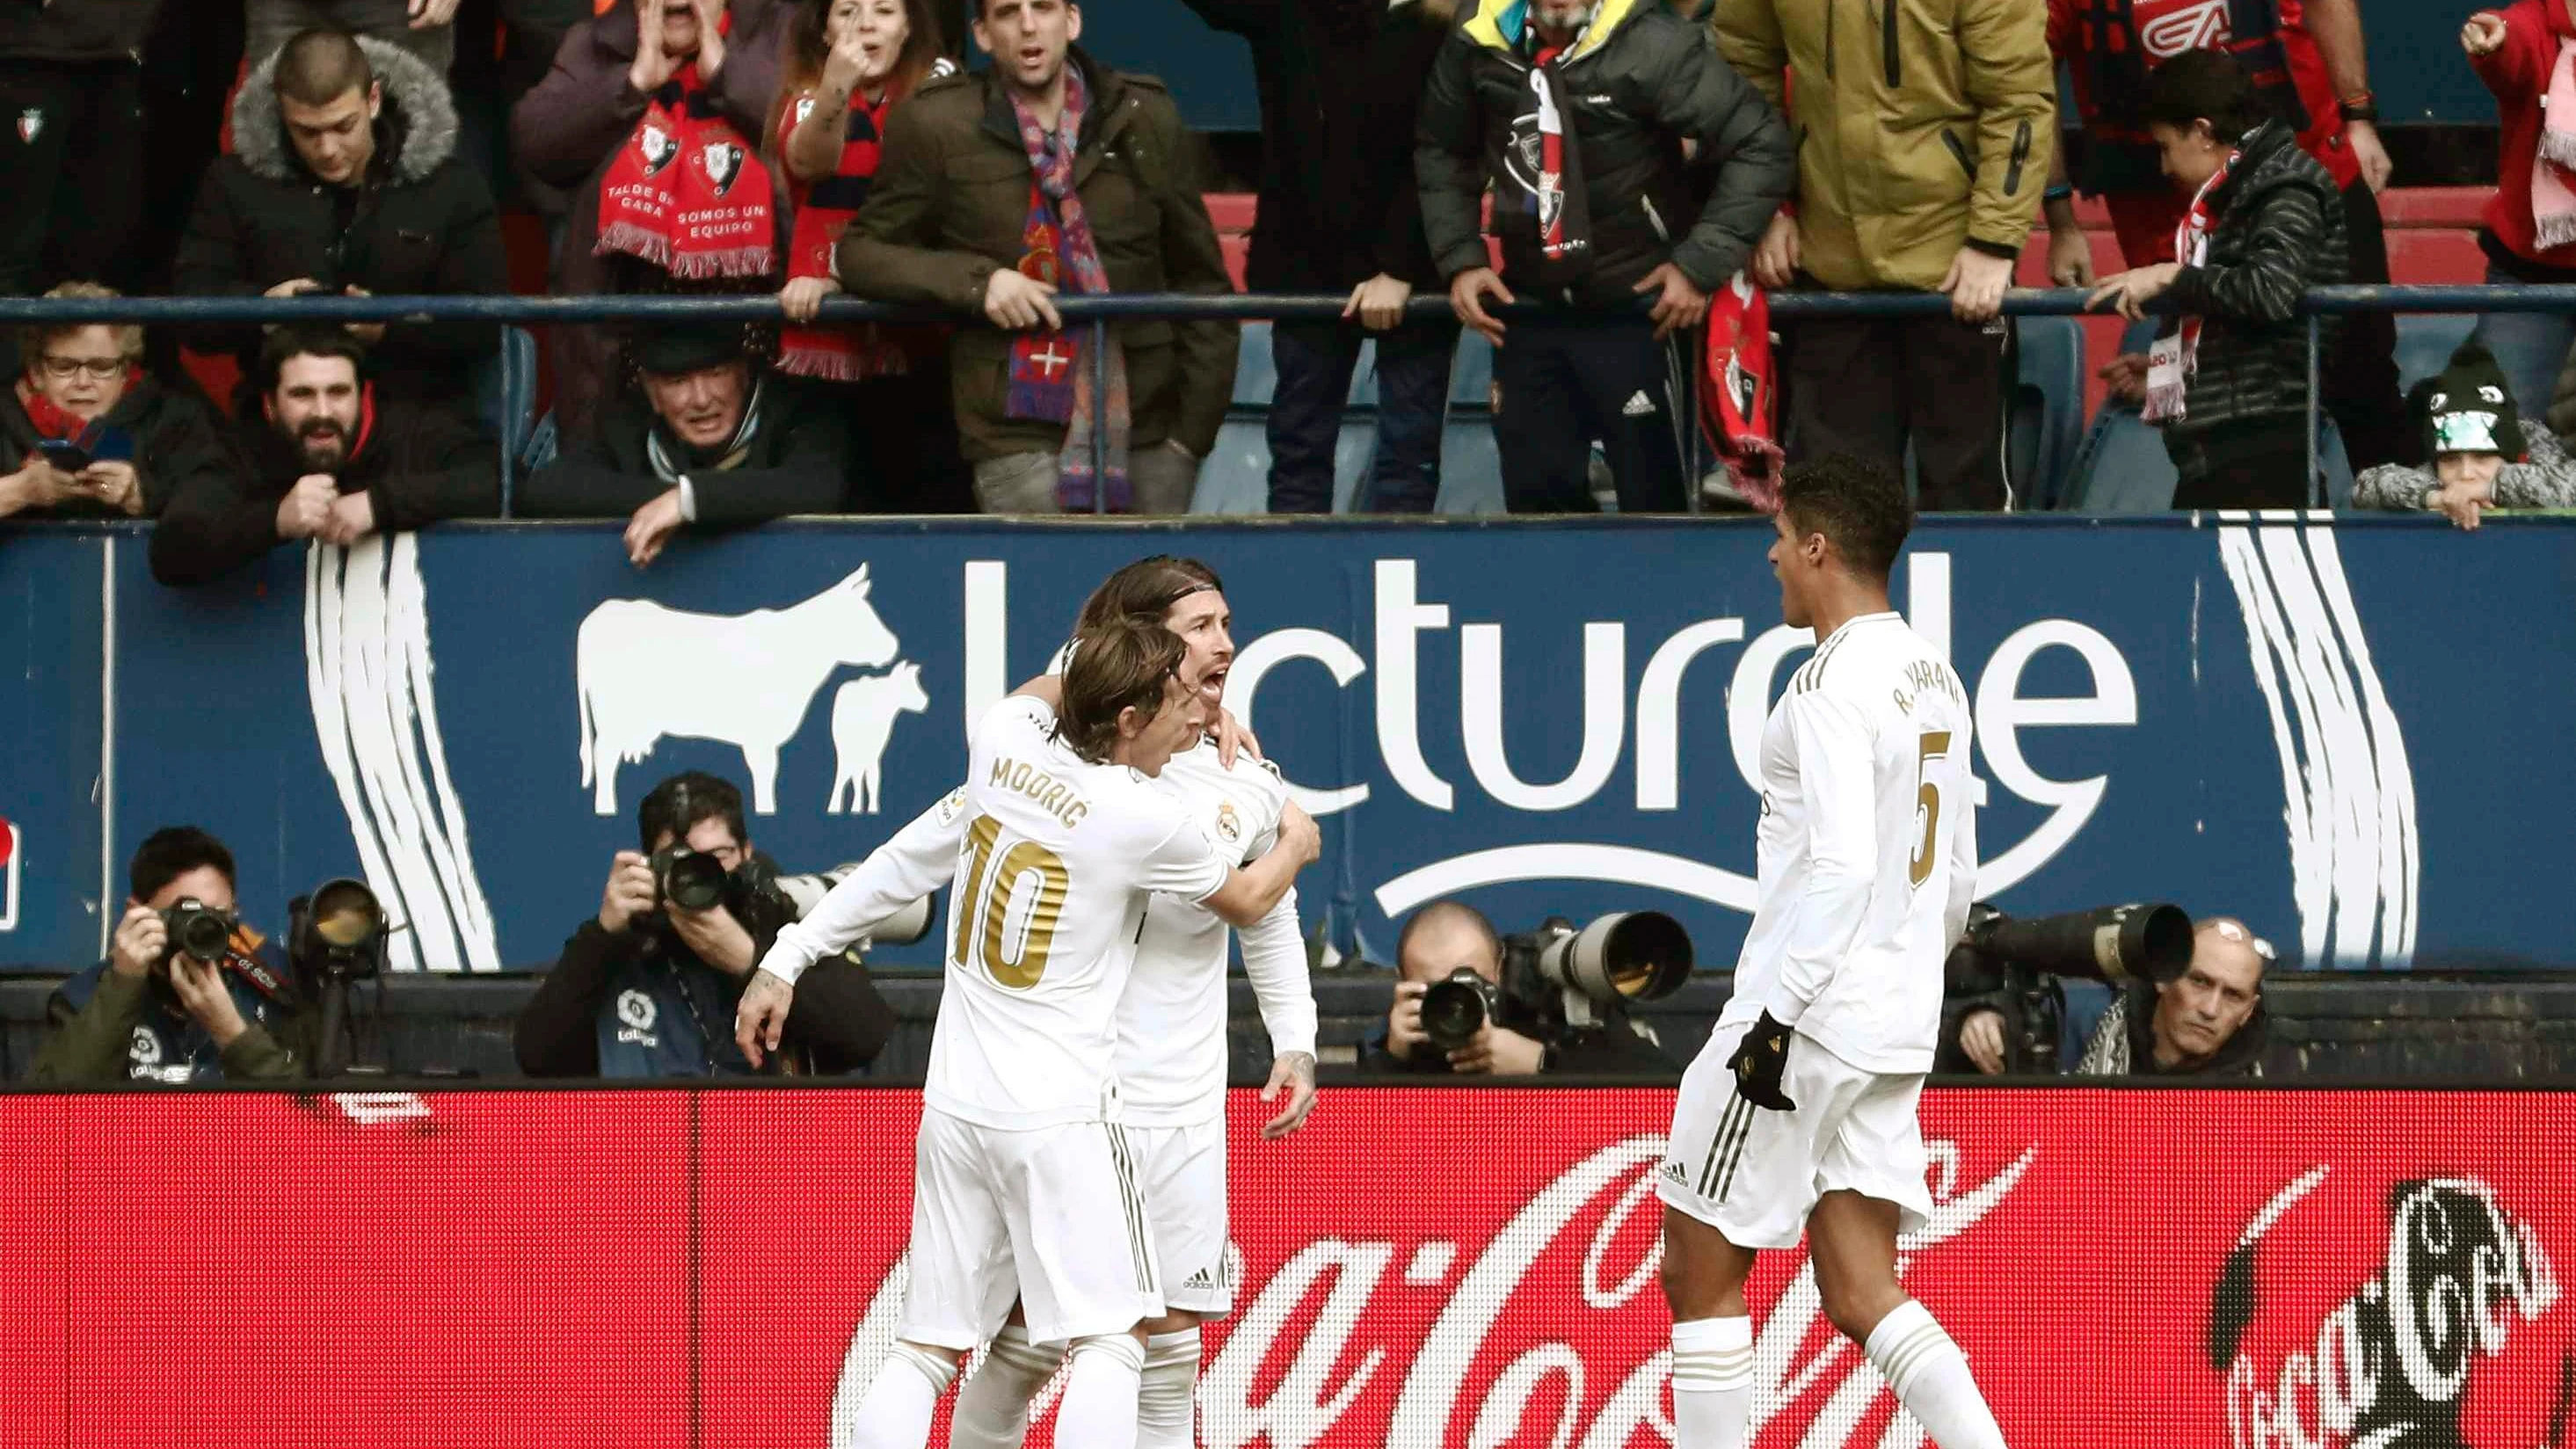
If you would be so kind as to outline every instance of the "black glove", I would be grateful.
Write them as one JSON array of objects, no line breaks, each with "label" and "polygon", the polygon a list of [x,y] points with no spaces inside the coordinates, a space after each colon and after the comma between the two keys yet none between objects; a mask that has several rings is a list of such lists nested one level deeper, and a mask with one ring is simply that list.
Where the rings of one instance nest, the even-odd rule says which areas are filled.
[{"label": "black glove", "polygon": [[1765,1011],[1754,1025],[1748,1029],[1727,1064],[1736,1079],[1737,1094],[1758,1107],[1781,1112],[1795,1111],[1795,1104],[1783,1093],[1782,1082],[1792,1032]]}]

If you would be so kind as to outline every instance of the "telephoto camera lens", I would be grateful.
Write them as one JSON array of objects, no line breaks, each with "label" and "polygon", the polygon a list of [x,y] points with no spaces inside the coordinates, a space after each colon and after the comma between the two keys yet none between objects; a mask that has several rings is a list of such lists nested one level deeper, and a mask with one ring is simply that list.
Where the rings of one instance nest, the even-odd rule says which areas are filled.
[{"label": "telephoto camera lens", "polygon": [[1694,965],[1693,948],[1685,930],[1674,918],[1659,912],[1641,911],[1603,915],[1578,932],[1561,931],[1541,946],[1537,959],[1541,976],[1552,984],[1577,990],[1598,1001],[1655,1000],[1670,994],[1688,980]]},{"label": "telephoto camera lens", "polygon": [[1424,1035],[1442,1051],[1453,1051],[1472,1043],[1493,1013],[1495,987],[1471,968],[1462,967],[1427,988],[1420,1004]]},{"label": "telephoto camera lens", "polygon": [[194,898],[184,898],[161,913],[166,927],[171,950],[185,954],[204,964],[218,964],[227,957],[234,926],[231,914],[217,910]]},{"label": "telephoto camera lens", "polygon": [[689,911],[705,911],[715,906],[724,898],[727,872],[713,855],[684,847],[673,847],[655,854],[653,862],[661,896],[672,905]]}]

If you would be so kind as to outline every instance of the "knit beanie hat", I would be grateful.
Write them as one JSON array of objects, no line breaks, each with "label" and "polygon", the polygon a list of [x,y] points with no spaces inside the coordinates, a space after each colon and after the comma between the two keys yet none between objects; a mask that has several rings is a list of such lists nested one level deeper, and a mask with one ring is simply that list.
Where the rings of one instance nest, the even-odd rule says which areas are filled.
[{"label": "knit beanie hat", "polygon": [[2509,460],[2520,460],[2526,453],[2516,404],[2508,381],[2485,345],[2471,340],[2457,349],[2443,373],[2416,388],[2427,458],[2446,453],[2499,453]]}]

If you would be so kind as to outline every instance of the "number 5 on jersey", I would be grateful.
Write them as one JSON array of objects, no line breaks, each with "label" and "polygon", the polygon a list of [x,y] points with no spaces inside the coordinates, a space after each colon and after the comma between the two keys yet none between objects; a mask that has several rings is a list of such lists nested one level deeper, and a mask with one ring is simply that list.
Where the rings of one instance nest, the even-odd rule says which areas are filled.
[{"label": "number 5 on jersey", "polygon": [[[952,907],[955,923],[952,955],[962,968],[982,967],[997,984],[1014,989],[1029,989],[1041,980],[1070,881],[1065,865],[1058,853],[1034,841],[1019,838],[1001,850],[1002,825],[997,818],[979,815],[970,825],[965,850],[968,865]],[[1025,894],[1028,902],[1017,915],[1018,930],[1011,930],[1014,903]],[[1023,892],[1023,883],[1034,879],[1033,889]]]},{"label": "number 5 on jersey", "polygon": [[1925,776],[1930,762],[1948,757],[1952,736],[1949,731],[1926,731],[1919,736],[1917,805],[1921,826],[1919,842],[1910,859],[1909,876],[1911,887],[1921,887],[1933,870],[1942,801],[1940,788]]}]

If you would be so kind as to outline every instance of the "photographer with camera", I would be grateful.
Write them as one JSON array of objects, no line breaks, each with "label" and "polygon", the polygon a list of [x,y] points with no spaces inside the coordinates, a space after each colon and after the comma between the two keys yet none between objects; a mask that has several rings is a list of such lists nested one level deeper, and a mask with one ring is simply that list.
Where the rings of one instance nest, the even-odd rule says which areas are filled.
[{"label": "photographer with camera", "polygon": [[2109,988],[2111,1004],[2092,1029],[2074,1072],[2079,1075],[2260,1075],[2259,1059],[2268,1034],[2259,986],[2273,949],[2234,918],[2211,917],[2196,924],[2170,904],[2131,905],[2018,922],[1981,903],[1972,913],[1965,939],[1951,957],[1938,1071],[1990,1074],[2059,1074],[2075,1043],[2062,977],[2098,982]]},{"label": "photographer with camera", "polygon": [[[662,781],[637,811],[641,849],[616,853],[596,918],[582,924],[523,1011],[514,1033],[518,1064],[529,1076],[639,1078],[751,1074],[753,1069],[733,1041],[737,1001],[757,962],[798,911],[767,858],[755,852],[746,835],[741,793],[728,781],[694,770]],[[863,966],[845,956],[820,962],[801,979],[777,1060],[783,1074],[838,1074],[858,1070],[880,1050],[894,1028],[894,1014],[875,990]]]},{"label": "photographer with camera", "polygon": [[2262,995],[2263,974],[2276,956],[2271,946],[2235,918],[2211,917],[2197,923],[2189,964],[2180,978],[2164,983],[2133,982],[2121,990],[2097,1026],[2075,1070],[2078,1075],[2261,1076],[2261,1055],[2268,1040],[2268,1015]]},{"label": "photographer with camera", "polygon": [[265,939],[235,916],[235,866],[230,851],[210,834],[194,827],[169,827],[148,836],[129,863],[130,895],[107,960],[68,979],[48,1001],[49,1036],[32,1065],[29,1081],[61,1084],[129,1079],[169,1083],[294,1080],[308,1075],[314,1054],[315,1020]]},{"label": "photographer with camera", "polygon": [[1481,913],[1459,901],[1443,900],[1424,905],[1408,918],[1398,938],[1398,983],[1384,1036],[1365,1047],[1360,1066],[1375,1073],[1523,1076],[1551,1073],[1670,1076],[1680,1070],[1609,998],[1650,998],[1668,993],[1689,973],[1689,944],[1669,918],[1646,913],[1609,917],[1578,934],[1556,922],[1535,935],[1504,940]]}]

